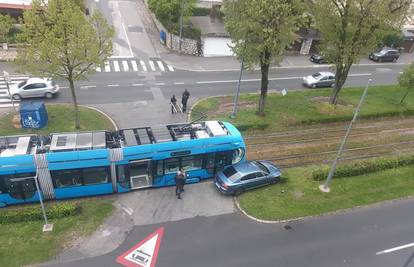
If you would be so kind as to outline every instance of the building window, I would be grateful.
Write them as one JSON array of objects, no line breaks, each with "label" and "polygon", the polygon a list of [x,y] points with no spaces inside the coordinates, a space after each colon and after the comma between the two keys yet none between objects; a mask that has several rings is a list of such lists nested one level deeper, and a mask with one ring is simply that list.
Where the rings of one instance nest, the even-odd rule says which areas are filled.
[{"label": "building window", "polygon": [[86,168],[82,170],[83,174],[83,184],[86,185],[96,184],[107,183],[109,179],[109,175],[108,168],[106,167],[98,167],[94,168]]},{"label": "building window", "polygon": [[79,169],[71,169],[69,170],[59,170],[51,171],[51,175],[55,188],[61,188],[73,186],[80,186],[82,185],[81,172]]}]

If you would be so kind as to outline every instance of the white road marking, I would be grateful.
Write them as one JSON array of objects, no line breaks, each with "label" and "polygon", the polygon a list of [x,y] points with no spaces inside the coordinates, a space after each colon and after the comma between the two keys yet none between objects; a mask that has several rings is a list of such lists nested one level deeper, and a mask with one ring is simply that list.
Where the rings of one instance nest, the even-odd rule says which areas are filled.
[{"label": "white road marking", "polygon": [[[0,107],[5,108],[9,108],[13,107],[13,104],[9,103],[11,104],[1,104],[1,106]],[[14,105],[16,107],[20,106],[18,105],[20,104],[15,102]]]},{"label": "white road marking", "polygon": [[409,243],[411,244],[408,244],[396,247],[381,251],[377,252],[376,255],[379,255],[388,253],[400,250],[407,248],[412,247],[414,246],[414,243]]},{"label": "white road marking", "polygon": [[118,87],[121,85],[115,84],[111,84],[106,86],[110,87]]},{"label": "white road marking", "polygon": [[[236,82],[239,80],[223,80],[221,81],[199,81],[195,83],[198,84],[203,84],[218,83],[227,83]],[[257,80],[259,80],[258,78]]]},{"label": "white road marking", "polygon": [[360,74],[351,74],[347,75],[350,77],[365,76],[369,76],[373,74],[371,73],[364,73]]},{"label": "white road marking", "polygon": [[110,66],[109,61],[107,61],[104,63],[105,67],[105,72],[110,72]]},{"label": "white road marking", "polygon": [[80,86],[80,89],[87,89],[92,88],[96,88],[96,86],[94,85],[87,85],[83,86]]},{"label": "white road marking", "polygon": [[64,89],[68,89],[70,88],[66,86],[62,86],[59,88]]},{"label": "white road marking", "polygon": [[133,70],[134,71],[138,71],[138,68],[136,60],[132,60],[131,63]]},{"label": "white road marking", "polygon": [[144,86],[144,84],[132,84],[132,86]]},{"label": "white road marking", "polygon": [[155,85],[165,85],[165,83],[155,83]]},{"label": "white road marking", "polygon": [[7,88],[7,85],[3,84],[0,84],[0,88]]},{"label": "white road marking", "polygon": [[150,60],[149,61],[150,66],[153,72],[154,71],[156,70],[155,67],[154,62]]},{"label": "white road marking", "polygon": [[125,61],[122,61],[123,68],[125,72],[128,72],[129,71],[129,67],[128,62],[124,60]]},{"label": "white road marking", "polygon": [[126,31],[124,23],[122,23],[122,27],[124,31],[127,43],[128,44],[131,56],[133,56],[133,54],[130,42]]},{"label": "white road marking", "polygon": [[184,85],[186,83],[182,82],[174,82],[175,85]]},{"label": "white road marking", "polygon": [[167,66],[169,70],[169,71],[173,72],[174,70],[174,69],[171,65],[167,65]]},{"label": "white road marking", "polygon": [[403,74],[403,72],[399,72],[399,74]]},{"label": "white road marking", "polygon": [[140,64],[143,69],[144,72],[147,72],[147,68],[145,62],[142,60],[140,60]]},{"label": "white road marking", "polygon": [[109,59],[122,59],[129,58],[127,59],[131,58],[134,58],[134,56],[110,56]]},{"label": "white road marking", "polygon": [[133,214],[133,210],[130,208],[123,207],[122,209],[130,216]]},{"label": "white road marking", "polygon": [[97,68],[96,66],[96,71],[99,72],[101,72],[101,67],[99,65]]},{"label": "white road marking", "polygon": [[[11,99],[0,99],[0,103],[11,103]],[[18,101],[20,100],[14,100],[14,102]]]},{"label": "white road marking", "polygon": [[118,61],[114,60],[116,61],[113,61],[114,68],[115,72],[119,72],[120,71],[120,67]]},{"label": "white road marking", "polygon": [[163,63],[161,61],[157,61],[158,66],[161,70],[162,71],[164,72],[165,70]]}]

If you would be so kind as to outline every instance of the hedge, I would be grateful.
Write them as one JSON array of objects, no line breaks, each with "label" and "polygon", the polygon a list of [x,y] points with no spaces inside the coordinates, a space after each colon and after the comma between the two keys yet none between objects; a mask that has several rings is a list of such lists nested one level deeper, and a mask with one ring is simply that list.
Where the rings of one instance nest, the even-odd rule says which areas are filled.
[{"label": "hedge", "polygon": [[[366,160],[344,165],[338,166],[334,174],[334,178],[347,177],[356,176],[385,170],[414,164],[414,155],[410,155],[408,156],[404,156],[393,158],[382,158],[371,160]],[[312,171],[312,178],[318,181],[326,179],[330,169],[329,166]]]},{"label": "hedge", "polygon": [[237,124],[237,123],[235,124],[236,128],[240,131],[255,130],[264,130],[269,127],[269,123],[263,123],[241,124]]},{"label": "hedge", "polygon": [[[0,224],[7,224],[21,222],[26,222],[39,220],[43,220],[43,214],[39,204],[39,207],[29,206],[9,209],[7,208],[0,210]],[[79,214],[81,210],[80,204],[75,202],[65,202],[54,205],[48,206],[46,209],[47,219],[54,219],[61,218],[69,216],[73,216]]]},{"label": "hedge", "polygon": [[192,16],[209,16],[211,12],[211,9],[210,8],[196,7],[192,9]]}]

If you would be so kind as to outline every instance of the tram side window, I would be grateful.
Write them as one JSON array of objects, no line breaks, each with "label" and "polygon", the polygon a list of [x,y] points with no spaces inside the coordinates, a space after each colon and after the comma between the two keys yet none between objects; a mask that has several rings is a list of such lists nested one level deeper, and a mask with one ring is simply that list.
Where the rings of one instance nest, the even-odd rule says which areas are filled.
[{"label": "tram side window", "polygon": [[59,170],[51,171],[51,175],[55,188],[59,188],[73,186],[78,186],[82,185],[81,175],[81,171],[78,169],[72,169],[68,170]]},{"label": "tram side window", "polygon": [[202,167],[202,155],[195,155],[197,156],[193,156],[183,157],[182,160],[181,165],[184,170],[187,171],[195,170],[203,168]]},{"label": "tram side window", "polygon": [[130,177],[129,170],[127,167],[127,165],[120,165],[116,167],[117,169],[117,173],[118,181],[124,188],[128,188],[130,187],[130,183],[129,178]]},{"label": "tram side window", "polygon": [[180,163],[178,158],[171,158],[166,160],[165,161],[165,174],[167,174],[176,173],[179,169],[179,167]]},{"label": "tram side window", "polygon": [[82,170],[83,174],[83,181],[85,185],[96,184],[107,183],[109,179],[109,172],[107,167],[95,167],[93,168],[86,168]]},{"label": "tram side window", "polygon": [[159,160],[156,165],[156,172],[157,176],[162,176],[164,175],[164,171],[163,162],[162,160]]}]

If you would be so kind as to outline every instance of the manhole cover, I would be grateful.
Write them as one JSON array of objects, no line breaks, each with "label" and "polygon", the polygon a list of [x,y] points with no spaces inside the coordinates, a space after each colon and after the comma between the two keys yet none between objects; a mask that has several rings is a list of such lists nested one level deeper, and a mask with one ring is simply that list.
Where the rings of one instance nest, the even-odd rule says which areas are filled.
[{"label": "manhole cover", "polygon": [[129,26],[128,28],[129,32],[136,32],[141,33],[143,32],[143,28],[139,26]]}]

